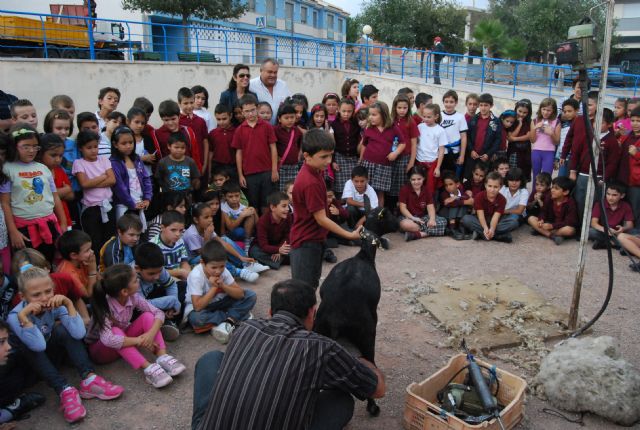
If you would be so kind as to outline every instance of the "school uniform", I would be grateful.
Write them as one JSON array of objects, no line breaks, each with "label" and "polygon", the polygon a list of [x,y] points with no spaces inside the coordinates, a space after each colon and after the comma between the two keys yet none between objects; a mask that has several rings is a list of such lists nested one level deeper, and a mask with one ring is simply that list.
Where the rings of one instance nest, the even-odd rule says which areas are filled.
[{"label": "school uniform", "polygon": [[548,196],[550,196],[550,189],[544,192],[541,199],[543,203],[542,207],[535,198],[535,189],[530,193],[527,204],[526,218],[533,216],[540,217],[541,211]]},{"label": "school uniform", "polygon": [[368,169],[370,185],[378,192],[387,192],[391,189],[392,163],[387,157],[392,150],[393,145],[403,144],[403,135],[397,127],[393,126],[380,131],[377,127],[367,127],[364,132],[362,142],[364,148],[364,152],[360,164]]},{"label": "school uniform", "polygon": [[[624,226],[625,223],[630,221],[633,222],[634,220],[632,209],[629,203],[621,200],[615,209],[612,208],[608,201],[605,200],[604,205],[608,223],[606,227],[614,229],[618,226]],[[591,226],[589,229],[589,240],[604,243],[608,240],[608,234],[602,231],[597,230]],[[598,223],[602,226],[605,227],[605,221],[601,211],[599,201],[594,204],[591,219],[598,219]]]},{"label": "school uniform", "polygon": [[502,126],[498,117],[496,117],[492,112],[488,118],[483,118],[479,113],[474,116],[469,123],[467,150],[465,165],[464,177],[471,179],[476,161],[471,158],[471,152],[474,151],[479,155],[488,155],[489,159],[498,151],[500,144]]},{"label": "school uniform", "polygon": [[208,136],[208,128],[205,120],[197,115],[193,114],[190,117],[184,114],[180,114],[179,121],[180,126],[185,126],[192,129],[195,135],[195,141],[198,146],[201,165],[203,165],[207,162],[204,159],[204,140],[206,140]]},{"label": "school uniform", "polygon": [[540,217],[539,218],[545,223],[552,224],[554,231],[567,226],[575,228],[578,222],[578,214],[575,200],[570,197],[558,204],[552,200],[550,194],[544,203],[544,207]]},{"label": "school uniform", "polygon": [[403,185],[407,183],[407,167],[410,160],[412,147],[411,142],[412,139],[416,139],[416,147],[418,143],[417,140],[420,134],[417,126],[414,121],[410,119],[406,120],[397,119],[394,124],[401,132],[403,135],[403,142],[405,143],[405,147],[402,153],[395,161],[392,165],[392,181],[390,190],[388,194],[392,196],[398,196]]},{"label": "school uniform", "polygon": [[502,216],[504,213],[506,205],[506,199],[499,192],[493,202],[488,199],[486,191],[483,191],[474,198],[474,205],[475,215],[467,214],[462,219],[463,225],[469,230],[474,231],[484,238],[484,230],[477,215],[478,211],[482,210],[484,214],[486,225],[490,228],[492,216],[496,213],[501,215],[495,231],[495,237],[508,234],[518,226],[518,222],[514,220]]},{"label": "school uniform", "polygon": [[286,191],[286,184],[295,180],[299,169],[300,150],[303,136],[297,125],[288,130],[279,124],[274,127],[274,132],[277,140],[276,145],[278,154],[279,176],[279,191]]},{"label": "school uniform", "polygon": [[283,220],[276,221],[269,210],[260,217],[256,226],[256,239],[253,243],[249,251],[249,256],[255,259],[260,263],[268,266],[275,270],[279,269],[281,265],[289,263],[289,258],[287,255],[281,256],[280,260],[276,261],[271,260],[271,256],[279,253],[280,248],[284,242],[289,242],[289,237],[291,226],[293,219],[290,213],[287,218]]},{"label": "school uniform", "polygon": [[209,132],[208,137],[209,151],[212,156],[212,167],[223,166],[232,180],[238,182],[238,175],[235,155],[235,151],[232,147],[232,143],[235,132],[235,128],[231,126],[225,129],[220,127],[215,128]]},{"label": "school uniform", "polygon": [[355,117],[348,121],[344,121],[339,118],[329,124],[334,131],[335,149],[333,156],[333,162],[338,164],[339,170],[334,171],[335,177],[333,188],[336,193],[341,193],[347,181],[351,179],[351,173],[354,167],[358,165],[359,158],[357,150],[357,147],[361,139],[361,129]]},{"label": "school uniform", "polygon": [[[636,229],[640,228],[640,135],[629,134],[621,146],[621,156],[619,178],[622,182],[628,185],[627,194],[627,199],[631,206],[633,211]],[[629,153],[629,146],[633,145],[639,150],[633,157]]]},{"label": "school uniform", "polygon": [[[469,205],[465,205],[465,202],[471,198],[468,194],[466,194],[463,186],[459,185],[454,194],[443,189],[440,194],[440,207],[439,214],[449,221],[462,218],[465,215],[469,213]],[[443,203],[451,197],[456,197],[456,200],[447,204]]]},{"label": "school uniform", "polygon": [[[186,155],[190,157],[194,160],[199,171],[202,171],[202,159],[200,151],[201,144],[198,144],[195,132],[189,127],[181,125],[178,131],[182,133],[185,138],[187,146],[186,151]],[[169,155],[168,142],[169,137],[173,132],[163,125],[159,128],[154,130],[152,134],[150,135],[153,140],[157,153],[158,153],[157,158],[163,158]]]},{"label": "school uniform", "polygon": [[[411,184],[407,184],[402,187],[399,198],[399,203],[405,204],[408,211],[414,216],[421,218],[425,223],[420,226],[420,231],[427,234],[427,236],[443,236],[447,225],[447,219],[436,215],[436,227],[429,227],[425,224],[430,220],[428,213],[428,206],[434,204],[431,192],[427,184],[424,183],[419,193],[415,192]],[[399,218],[403,219],[406,217],[402,216]]]}]

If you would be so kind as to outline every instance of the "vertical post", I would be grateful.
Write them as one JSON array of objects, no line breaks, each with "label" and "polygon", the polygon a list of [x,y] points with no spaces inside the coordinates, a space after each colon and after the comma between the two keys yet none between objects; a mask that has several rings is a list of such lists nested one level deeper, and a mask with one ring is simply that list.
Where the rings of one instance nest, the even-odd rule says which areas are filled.
[{"label": "vertical post", "polygon": [[481,82],[480,91],[482,94],[484,85],[485,77],[485,58],[483,55],[482,59],[481,74]]},{"label": "vertical post", "polygon": [[197,62],[200,62],[200,50],[199,45],[198,30],[196,26],[192,27],[195,33],[196,51],[196,58]]},{"label": "vertical post", "polygon": [[277,61],[278,57],[278,37],[276,36],[274,36],[275,40],[275,58]]},{"label": "vertical post", "polygon": [[383,47],[379,47],[379,76],[383,75],[382,74],[382,53],[384,48]]},{"label": "vertical post", "polygon": [[337,64],[336,59],[336,44],[335,42],[332,44],[333,48],[333,68],[336,68]]},{"label": "vertical post", "polygon": [[[590,175],[586,193],[579,249],[578,262],[570,311],[568,325],[571,330],[575,330],[577,326],[579,306],[585,264],[586,246],[592,211],[592,203],[595,184],[591,176],[592,172],[590,167]],[[601,129],[604,97],[606,90],[611,41],[613,28],[613,18],[615,1],[609,0],[607,6],[604,41],[601,58],[602,67],[600,81],[600,87],[598,95],[597,108],[593,136],[591,144],[593,149],[594,158],[597,160],[599,153],[600,144],[599,131]],[[582,92],[582,98],[584,104],[588,99],[587,91],[583,85]]]},{"label": "vertical post", "polygon": [[166,29],[165,25],[162,25],[161,27],[163,31],[163,44],[164,52],[165,62],[168,62],[169,60],[168,55],[167,38]]},{"label": "vertical post", "polygon": [[366,53],[365,71],[369,72],[369,50],[368,41],[368,37],[366,34],[365,36],[366,50],[365,55]]},{"label": "vertical post", "polygon": [[405,59],[407,50],[404,47],[403,49],[401,59],[401,79],[404,79],[404,75]]},{"label": "vertical post", "polygon": [[340,64],[340,69],[344,68],[343,67],[343,60],[342,62],[343,54],[343,49],[344,47],[346,51],[346,45],[340,44],[339,58]]},{"label": "vertical post", "polygon": [[251,63],[254,64],[255,64],[256,60],[255,49],[255,37],[252,36],[251,39]]},{"label": "vertical post", "polygon": [[319,42],[316,42],[316,59],[315,64],[317,68],[319,64]]},{"label": "vertical post", "polygon": [[128,22],[125,22],[125,23],[127,27],[128,50],[129,60],[131,62],[133,61],[132,44],[131,36],[130,27]]},{"label": "vertical post", "polygon": [[552,96],[553,78],[553,72],[554,68],[552,68],[552,72],[549,74],[548,81],[548,97],[550,97]]},{"label": "vertical post", "polygon": [[456,58],[454,57],[448,57],[451,58],[453,60],[452,69],[452,88],[455,88],[455,78],[456,62]]},{"label": "vertical post", "polygon": [[42,15],[40,15],[41,24],[41,28],[43,36],[43,51],[44,49],[43,56],[44,58],[48,58],[48,50],[46,33],[46,29]]},{"label": "vertical post", "polygon": [[431,52],[428,52],[427,55],[426,67],[425,76],[425,82],[428,82],[430,66],[431,66]]},{"label": "vertical post", "polygon": [[93,31],[93,18],[91,12],[91,0],[87,0],[88,14],[88,28],[87,26],[89,43],[90,58],[91,60],[95,60],[95,51]]},{"label": "vertical post", "polygon": [[638,78],[636,77],[634,85],[634,90],[633,95],[635,98],[637,94],[638,84]]},{"label": "vertical post", "polygon": [[228,65],[229,61],[229,57],[228,42],[228,35],[226,30],[222,30],[223,32],[225,43],[225,61]]},{"label": "vertical post", "polygon": [[512,98],[515,98],[516,96],[516,89],[517,79],[518,63],[516,63],[514,68],[513,77],[513,87]]}]

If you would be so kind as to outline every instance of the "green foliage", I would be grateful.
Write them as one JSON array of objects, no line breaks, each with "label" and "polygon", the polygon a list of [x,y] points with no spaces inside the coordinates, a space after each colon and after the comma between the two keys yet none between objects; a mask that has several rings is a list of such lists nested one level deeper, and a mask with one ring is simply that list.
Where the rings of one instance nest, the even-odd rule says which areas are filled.
[{"label": "green foliage", "polygon": [[353,17],[348,17],[346,23],[347,24],[346,41],[348,43],[357,43],[358,39],[361,37],[363,24],[361,15]]},{"label": "green foliage", "polygon": [[505,58],[513,60],[522,60],[526,55],[528,51],[527,44],[521,39],[517,37],[512,37],[505,40],[503,47],[499,49],[500,54]]},{"label": "green foliage", "polygon": [[480,47],[484,47],[486,49],[488,57],[494,57],[504,42],[506,30],[503,24],[498,19],[485,19],[477,24],[473,32],[473,36],[475,40],[475,44]]}]

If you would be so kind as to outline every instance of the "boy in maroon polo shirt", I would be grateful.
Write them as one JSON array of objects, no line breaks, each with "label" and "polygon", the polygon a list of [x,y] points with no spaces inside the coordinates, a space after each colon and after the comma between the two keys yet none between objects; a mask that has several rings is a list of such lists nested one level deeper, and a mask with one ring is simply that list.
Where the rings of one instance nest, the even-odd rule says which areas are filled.
[{"label": "boy in maroon polo shirt", "polygon": [[348,240],[359,240],[361,227],[349,233],[331,220],[327,215],[327,209],[326,186],[324,180],[324,172],[331,162],[335,144],[330,134],[320,129],[314,129],[307,132],[303,139],[302,148],[303,156],[305,161],[295,181],[293,191],[293,205],[295,216],[290,235],[291,241],[291,248],[290,257],[292,278],[304,281],[311,285],[314,289],[318,287],[322,266],[324,244],[329,231]]},{"label": "boy in maroon polo shirt", "polygon": [[261,213],[267,212],[267,196],[274,191],[274,185],[279,179],[277,159],[276,137],[272,125],[258,118],[257,111],[258,102],[255,96],[247,94],[238,101],[245,119],[235,131],[231,147],[236,149],[236,163],[240,185],[247,190],[246,194],[251,207],[261,208]]},{"label": "boy in maroon polo shirt", "polygon": [[268,266],[277,271],[282,264],[289,264],[289,253],[291,248],[289,243],[289,236],[292,220],[292,216],[289,210],[289,199],[286,193],[277,191],[268,196],[269,211],[263,214],[258,221],[256,231],[256,240],[250,248],[249,255],[260,263]]},{"label": "boy in maroon polo shirt", "polygon": [[179,104],[172,100],[165,100],[159,104],[158,112],[163,124],[160,128],[154,130],[152,137],[157,150],[160,155],[155,158],[160,159],[169,156],[168,140],[172,133],[181,132],[184,136],[187,144],[186,151],[186,155],[192,158],[196,164],[200,173],[202,170],[202,163],[196,136],[193,130],[187,126],[181,126],[179,122],[180,110]]},{"label": "boy in maroon polo shirt", "polygon": [[195,96],[191,89],[183,87],[179,89],[177,97],[180,109],[179,122],[180,126],[185,126],[191,128],[194,132],[199,151],[201,168],[204,180],[208,179],[208,172],[210,171],[209,156],[208,131],[207,125],[204,119],[193,113],[195,100]]},{"label": "boy in maroon polo shirt", "polygon": [[479,161],[487,163],[498,150],[500,146],[500,141],[502,137],[502,128],[500,119],[493,114],[491,110],[493,106],[493,98],[491,94],[484,93],[479,96],[479,113],[469,121],[468,128],[469,137],[467,145],[467,154],[465,157],[465,178],[471,179],[474,166]]},{"label": "boy in maroon polo shirt", "polygon": [[627,202],[623,201],[626,191],[626,187],[622,184],[614,181],[608,184],[606,192],[605,207],[607,218],[609,235],[605,232],[604,219],[602,216],[599,201],[594,205],[592,213],[591,224],[589,231],[589,239],[594,241],[592,248],[595,250],[600,249],[606,249],[606,243],[610,236],[616,236],[634,228],[633,215],[631,207]]},{"label": "boy in maroon polo shirt", "polygon": [[528,222],[533,229],[532,234],[536,235],[540,234],[554,241],[559,246],[567,237],[573,237],[576,233],[576,225],[578,221],[576,203],[570,195],[575,183],[570,179],[566,177],[558,177],[553,180],[550,195],[545,202],[540,217],[533,216],[529,217]]},{"label": "boy in maroon polo shirt", "polygon": [[232,143],[235,132],[232,122],[232,111],[227,105],[221,104],[217,104],[214,111],[217,127],[212,130],[208,136],[210,164],[212,168],[223,167],[235,182],[239,182],[237,175],[237,168],[235,160],[235,152],[232,147]]},{"label": "boy in maroon polo shirt", "polygon": [[485,191],[480,192],[474,199],[474,203],[475,215],[468,214],[463,217],[461,221],[465,228],[472,231],[472,239],[477,240],[485,240],[489,241],[494,240],[506,243],[512,243],[512,238],[510,232],[514,230],[518,225],[518,221],[512,218],[501,218],[504,213],[506,204],[506,198],[499,193],[502,183],[502,178],[498,172],[490,172],[487,176],[485,183]]},{"label": "boy in maroon polo shirt", "polygon": [[471,179],[465,180],[463,184],[466,194],[471,197],[474,198],[481,192],[485,190],[485,181],[489,168],[487,164],[481,162],[477,162],[473,170],[473,173]]}]

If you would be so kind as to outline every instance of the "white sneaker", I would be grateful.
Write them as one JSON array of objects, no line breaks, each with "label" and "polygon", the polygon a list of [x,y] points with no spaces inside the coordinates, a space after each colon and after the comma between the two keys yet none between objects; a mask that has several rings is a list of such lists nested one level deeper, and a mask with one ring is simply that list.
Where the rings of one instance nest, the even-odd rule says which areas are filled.
[{"label": "white sneaker", "polygon": [[256,282],[259,277],[258,273],[252,271],[247,268],[243,268],[240,272],[240,277],[241,279],[251,283]]},{"label": "white sneaker", "polygon": [[219,342],[222,344],[228,343],[230,336],[234,329],[234,327],[230,322],[225,321],[212,329],[211,332],[212,336]]},{"label": "white sneaker", "polygon": [[161,388],[169,384],[173,381],[172,377],[157,363],[153,363],[144,370],[146,382],[152,385],[156,388]]},{"label": "white sneaker", "polygon": [[259,274],[270,269],[270,267],[259,263],[256,261],[245,266],[245,268],[251,271]]},{"label": "white sneaker", "polygon": [[160,365],[167,374],[172,377],[176,376],[180,374],[185,370],[186,370],[186,366],[177,359],[170,355],[166,354],[157,358],[156,363]]}]

